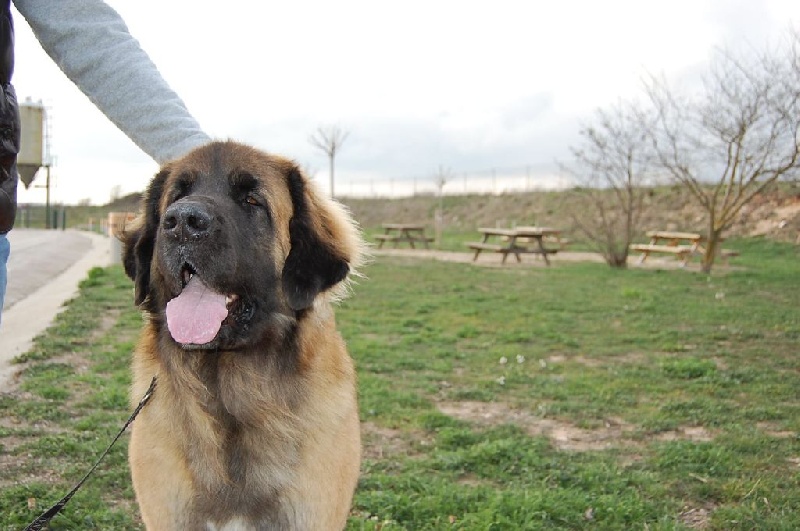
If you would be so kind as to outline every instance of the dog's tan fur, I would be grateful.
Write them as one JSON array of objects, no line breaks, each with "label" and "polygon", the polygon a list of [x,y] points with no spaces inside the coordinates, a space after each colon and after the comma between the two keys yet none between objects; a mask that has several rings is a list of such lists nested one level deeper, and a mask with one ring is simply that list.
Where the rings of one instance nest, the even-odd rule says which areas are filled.
[{"label": "dog's tan fur", "polygon": [[[137,283],[137,299],[147,311],[144,328],[134,355],[132,400],[139,401],[155,375],[158,379],[155,394],[133,425],[129,455],[134,487],[145,525],[150,530],[255,530],[268,529],[329,530],[345,527],[360,464],[360,443],[354,367],[337,329],[331,304],[347,283],[343,280],[315,295],[312,305],[299,312],[288,311],[281,285],[273,286],[281,311],[270,317],[269,333],[243,349],[200,351],[184,349],[169,337],[163,324],[163,301],[156,295],[162,278],[170,273],[159,270],[159,261],[153,255],[146,280],[137,275],[143,238],[158,239],[159,219],[172,201],[168,192],[174,180],[189,175],[225,180],[232,172],[244,170],[258,178],[260,196],[267,198],[275,234],[272,243],[249,240],[245,244],[270,250],[272,264],[280,273],[292,248],[291,221],[298,207],[286,185],[288,172],[298,173],[292,162],[229,141],[200,149],[164,168],[143,201],[144,216],[123,237],[126,268]],[[302,184],[305,214],[315,242],[348,264],[351,275],[360,260],[362,243],[354,224],[340,205],[320,195],[304,177]],[[232,242],[253,232],[251,227],[236,227]],[[287,343],[292,343],[291,363],[282,358]]]}]

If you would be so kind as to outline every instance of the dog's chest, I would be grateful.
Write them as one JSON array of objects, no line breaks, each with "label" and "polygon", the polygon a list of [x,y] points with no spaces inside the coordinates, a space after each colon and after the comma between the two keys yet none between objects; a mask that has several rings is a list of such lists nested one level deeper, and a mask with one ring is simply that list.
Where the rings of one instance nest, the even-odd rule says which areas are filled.
[{"label": "dog's chest", "polygon": [[[297,444],[281,438],[274,439],[267,437],[256,438],[239,433],[224,438],[226,442],[218,449],[217,458],[225,473],[215,474],[202,459],[188,459],[189,466],[194,470],[195,481],[204,486],[196,492],[190,512],[209,530],[218,531],[257,531],[267,529],[294,529],[287,516],[295,513],[285,493],[293,491],[293,470],[297,464],[299,451]],[[214,454],[209,451],[205,451],[206,458]]]},{"label": "dog's chest", "polygon": [[252,531],[302,529],[291,515],[297,513],[288,506],[288,500],[280,498],[263,498],[259,500],[251,499],[244,503],[236,503],[229,499],[227,504],[224,499],[213,499],[197,500],[192,512],[195,516],[193,520],[201,525],[188,526],[187,528],[202,529],[209,531]]},{"label": "dog's chest", "polygon": [[205,531],[259,531],[269,529],[297,529],[293,525],[272,521],[262,521],[258,523],[252,523],[242,517],[235,517],[221,524],[210,521],[206,522],[205,527]]},{"label": "dog's chest", "polygon": [[234,518],[221,525],[209,521],[206,524],[206,531],[254,531],[254,526],[248,523],[244,519],[238,518]]}]

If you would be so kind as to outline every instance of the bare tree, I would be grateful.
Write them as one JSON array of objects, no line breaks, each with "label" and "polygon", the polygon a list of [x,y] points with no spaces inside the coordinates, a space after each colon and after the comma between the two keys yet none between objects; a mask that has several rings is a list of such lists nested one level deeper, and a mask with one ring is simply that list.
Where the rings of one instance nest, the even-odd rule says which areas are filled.
[{"label": "bare tree", "polygon": [[309,137],[309,142],[315,147],[323,151],[329,157],[330,173],[330,191],[331,197],[334,197],[334,173],[335,159],[337,153],[348,136],[349,132],[343,130],[336,125],[325,127],[319,127],[316,132]]},{"label": "bare tree", "polygon": [[800,38],[796,31],[790,33],[789,46],[766,52],[736,55],[727,50],[718,50],[703,84],[703,90],[695,97],[681,97],[662,79],[651,77],[646,83],[646,91],[657,112],[658,124],[652,131],[652,140],[660,165],[672,179],[686,187],[707,213],[707,233],[702,265],[703,272],[711,272],[723,231],[730,226],[744,205],[771,183],[797,172],[800,152]]},{"label": "bare tree", "polygon": [[563,167],[577,185],[565,195],[564,207],[568,210],[575,226],[595,247],[611,267],[626,268],[629,246],[638,232],[644,198],[648,191],[645,187],[651,172],[650,142],[647,133],[653,118],[633,103],[619,103],[608,110],[597,110],[593,124],[584,126],[580,132],[582,139],[579,146],[571,148],[574,160],[572,165]]}]

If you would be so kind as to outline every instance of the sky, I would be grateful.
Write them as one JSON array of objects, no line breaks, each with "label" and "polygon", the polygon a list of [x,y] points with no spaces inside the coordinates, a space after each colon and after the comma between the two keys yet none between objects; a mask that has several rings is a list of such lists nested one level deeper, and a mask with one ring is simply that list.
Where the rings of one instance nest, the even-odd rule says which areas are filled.
[{"label": "sky", "polygon": [[[778,42],[791,27],[800,28],[800,2],[794,0],[563,0],[559,2],[489,0],[405,0],[401,2],[366,0],[298,0],[294,1],[110,0],[161,72],[211,137],[237,140],[294,159],[328,190],[328,158],[308,141],[318,127],[338,126],[349,133],[336,159],[336,192],[346,193],[372,182],[432,182],[443,168],[449,175],[483,174],[494,168],[530,168],[553,173],[578,141],[578,132],[597,109],[640,96],[643,76],[652,72],[671,80],[697,79],[716,48],[746,45],[760,49]],[[20,100],[41,101],[48,110],[53,158],[51,199],[56,203],[106,204],[112,196],[142,191],[159,167],[98,111],[44,53],[22,17],[15,13],[17,56],[14,83]],[[44,171],[40,171],[30,190],[20,186],[19,202],[44,202]]]}]

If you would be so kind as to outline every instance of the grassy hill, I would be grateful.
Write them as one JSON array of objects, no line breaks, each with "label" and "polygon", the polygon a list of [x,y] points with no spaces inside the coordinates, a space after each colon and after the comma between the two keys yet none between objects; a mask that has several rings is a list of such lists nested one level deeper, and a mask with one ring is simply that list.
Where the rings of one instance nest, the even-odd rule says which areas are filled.
[{"label": "grassy hill", "polygon": [[[496,195],[445,196],[442,201],[444,229],[450,232],[469,232],[480,226],[540,225],[557,227],[567,232],[574,241],[581,241],[568,214],[567,198],[563,192],[547,191]],[[794,183],[774,187],[753,199],[728,232],[728,236],[742,236],[765,235],[778,240],[795,242],[800,232],[800,186]],[[706,227],[705,213],[687,191],[679,187],[664,187],[651,190],[646,200],[642,226],[643,230],[657,229],[695,231],[704,231]],[[369,198],[365,199],[345,198],[341,200],[351,209],[356,220],[368,231],[379,227],[382,222],[416,222],[434,226],[435,214],[439,206],[439,198],[431,196],[417,196],[408,198],[386,199]]]}]

